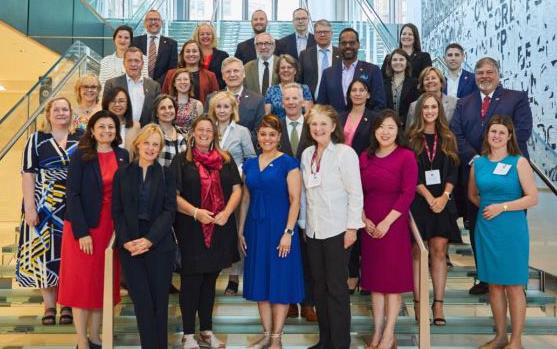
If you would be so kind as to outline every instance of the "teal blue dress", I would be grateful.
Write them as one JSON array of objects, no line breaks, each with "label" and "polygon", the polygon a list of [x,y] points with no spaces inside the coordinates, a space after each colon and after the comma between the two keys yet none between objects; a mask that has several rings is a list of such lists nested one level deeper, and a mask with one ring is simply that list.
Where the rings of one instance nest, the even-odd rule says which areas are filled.
[{"label": "teal blue dress", "polygon": [[[523,192],[519,179],[517,168],[519,156],[510,155],[497,162],[491,161],[484,155],[473,162],[476,184],[480,197],[480,205],[475,230],[475,239],[477,259],[478,280],[497,285],[526,285],[528,281],[529,235],[525,210],[503,212],[490,220],[486,220],[482,214],[484,208],[491,204],[513,201],[522,197]],[[503,163],[512,166],[505,176],[493,173],[498,163]]]}]

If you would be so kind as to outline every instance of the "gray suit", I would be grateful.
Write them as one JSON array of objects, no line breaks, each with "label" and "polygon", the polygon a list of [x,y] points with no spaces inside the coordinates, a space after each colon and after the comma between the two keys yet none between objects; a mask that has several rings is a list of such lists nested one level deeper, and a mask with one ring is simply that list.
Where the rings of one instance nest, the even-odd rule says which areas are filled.
[{"label": "gray suit", "polygon": [[[300,77],[299,81],[304,84],[308,85],[312,93],[314,100],[317,99],[317,86],[319,75],[318,56],[318,46],[314,46],[307,48],[300,53],[299,61],[300,69]],[[332,46],[332,65],[336,64],[341,59],[340,54],[340,50],[336,47]]]},{"label": "gray suit", "polygon": [[[249,62],[244,65],[245,70],[245,74],[244,85],[250,90],[255,91],[261,95],[261,87],[259,81],[258,62],[258,58]],[[273,85],[278,83],[279,81],[277,74],[275,74],[275,65],[277,64],[278,58],[277,56],[274,56],[273,61],[273,66],[269,66],[271,80],[269,86]]]},{"label": "gray suit", "polygon": [[[455,111],[458,98],[452,96],[448,96],[442,93],[442,102],[445,115],[448,122],[450,123],[451,120]],[[418,99],[410,104],[407,118],[406,123],[405,129],[408,130],[413,123],[416,118],[415,115],[415,110],[418,102],[421,98],[421,95]]]},{"label": "gray suit", "polygon": [[[142,110],[141,115],[139,120],[141,127],[153,121],[153,104],[155,99],[161,92],[159,83],[149,78],[144,77],[143,80],[143,88],[145,96],[143,105],[141,106]],[[107,96],[112,89],[118,87],[125,89],[129,93],[126,74],[107,80],[104,87],[103,99]],[[132,114],[133,112],[133,108],[137,107],[132,104]]]},{"label": "gray suit", "polygon": [[256,155],[249,130],[245,127],[234,123],[229,127],[231,127],[227,136],[224,140],[224,144],[221,145],[221,148],[229,152],[234,160],[237,166],[240,167],[246,159],[257,156]]}]

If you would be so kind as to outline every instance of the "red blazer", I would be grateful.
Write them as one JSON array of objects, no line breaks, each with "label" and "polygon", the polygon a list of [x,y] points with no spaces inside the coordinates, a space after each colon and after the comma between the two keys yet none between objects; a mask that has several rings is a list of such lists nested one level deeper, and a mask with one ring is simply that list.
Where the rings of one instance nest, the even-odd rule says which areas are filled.
[{"label": "red blazer", "polygon": [[[207,69],[201,68],[200,67],[199,74],[200,85],[199,90],[199,96],[193,96],[204,104],[205,102],[206,96],[215,91],[219,91],[219,85],[215,74]],[[170,91],[170,87],[175,74],[176,69],[171,69],[167,72],[162,88],[162,93],[168,94]]]}]

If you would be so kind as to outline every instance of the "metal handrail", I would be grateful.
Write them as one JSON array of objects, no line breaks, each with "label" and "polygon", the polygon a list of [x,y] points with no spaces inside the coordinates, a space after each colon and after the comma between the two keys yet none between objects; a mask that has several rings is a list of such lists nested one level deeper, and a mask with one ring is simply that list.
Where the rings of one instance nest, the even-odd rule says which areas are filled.
[{"label": "metal handrail", "polygon": [[[35,122],[38,116],[41,115],[45,107],[45,104],[41,104],[37,109],[20,128],[0,152],[0,162],[11,149],[19,139],[27,130],[31,124]],[[87,55],[82,55],[76,63],[70,70],[62,79],[58,85],[53,89],[51,95],[55,95],[59,93],[65,85],[81,65],[84,62],[89,58]]]},{"label": "metal handrail", "polygon": [[547,176],[542,169],[531,160],[529,160],[531,166],[534,171],[547,186],[552,193],[557,196],[557,187]]},{"label": "metal handrail", "polygon": [[[102,333],[102,349],[113,349],[114,333],[114,276],[114,257],[115,233],[113,233],[108,246],[105,250],[104,259],[104,272],[103,295],[103,310]],[[119,288],[119,285],[115,286]]]},{"label": "metal handrail", "polygon": [[397,39],[391,35],[390,31],[377,13],[369,3],[365,0],[356,0],[362,9],[364,14],[367,18],[369,23],[374,27],[375,31],[379,34],[385,45],[388,51],[391,52],[396,48]]},{"label": "metal handrail", "polygon": [[418,299],[419,321],[419,349],[429,349],[431,346],[431,340],[429,316],[429,265],[428,256],[429,254],[412,214],[410,212],[410,228],[415,242],[419,249],[419,283],[418,287],[419,293]]}]

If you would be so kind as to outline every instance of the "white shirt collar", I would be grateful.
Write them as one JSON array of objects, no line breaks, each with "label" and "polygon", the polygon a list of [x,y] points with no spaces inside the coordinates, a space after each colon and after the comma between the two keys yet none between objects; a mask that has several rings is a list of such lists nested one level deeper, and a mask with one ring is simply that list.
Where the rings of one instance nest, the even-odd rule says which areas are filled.
[{"label": "white shirt collar", "polygon": [[455,78],[455,80],[461,79],[460,78],[460,77],[462,74],[463,69],[461,67],[456,74],[450,71],[448,73],[448,77],[451,78]]},{"label": "white shirt collar", "polygon": [[126,73],[126,78],[128,83],[134,83],[136,84],[143,83],[144,80],[142,75],[141,74],[140,78],[136,81],[133,79]]},{"label": "white shirt collar", "polygon": [[241,85],[239,91],[235,93],[231,91],[228,87],[224,88],[227,89],[225,90],[235,95],[240,96],[242,95],[244,89],[243,85]]},{"label": "white shirt collar", "polygon": [[300,33],[296,31],[296,38],[308,39],[309,37],[309,31],[307,31],[304,33],[300,34]]},{"label": "white shirt collar", "polygon": [[347,68],[345,64],[344,63],[343,61],[342,63],[342,67],[343,71],[352,70],[350,69],[355,69],[356,66],[358,62],[358,60],[357,60],[355,61],[348,67]]},{"label": "white shirt collar", "polygon": [[329,46],[323,48],[318,45],[316,45],[316,47],[319,53],[322,50],[327,50],[331,53],[333,51],[332,47],[332,41],[329,45]]},{"label": "white shirt collar", "polygon": [[489,95],[486,95],[482,92],[480,90],[481,97],[482,102],[484,100],[486,96],[489,96],[491,100],[493,96],[493,95],[495,91],[496,90],[492,91]]},{"label": "white shirt collar", "polygon": [[297,119],[294,120],[290,119],[287,115],[286,120],[287,124],[289,125],[293,122],[298,122],[298,125],[302,125],[304,121],[304,117],[302,113]]}]

